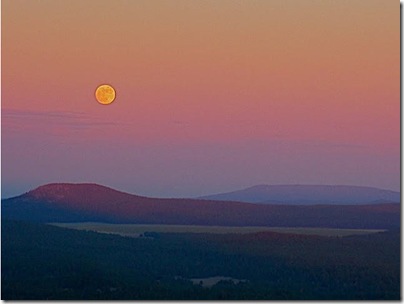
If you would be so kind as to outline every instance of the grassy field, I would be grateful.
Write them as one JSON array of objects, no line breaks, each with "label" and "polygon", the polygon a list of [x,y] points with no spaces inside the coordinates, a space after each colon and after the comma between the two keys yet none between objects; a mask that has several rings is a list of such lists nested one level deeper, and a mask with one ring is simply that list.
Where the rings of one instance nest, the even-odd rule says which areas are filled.
[{"label": "grassy field", "polygon": [[225,234],[244,234],[262,232],[272,232],[290,234],[316,235],[323,236],[335,236],[342,237],[354,235],[362,235],[376,233],[385,231],[386,230],[366,229],[343,229],[321,228],[286,227],[238,227],[216,226],[170,225],[149,225],[127,224],[116,224],[96,223],[87,222],[83,223],[49,223],[55,226],[79,230],[92,231],[103,233],[113,234],[132,237],[138,237],[142,235],[146,232],[169,233],[202,233]]}]

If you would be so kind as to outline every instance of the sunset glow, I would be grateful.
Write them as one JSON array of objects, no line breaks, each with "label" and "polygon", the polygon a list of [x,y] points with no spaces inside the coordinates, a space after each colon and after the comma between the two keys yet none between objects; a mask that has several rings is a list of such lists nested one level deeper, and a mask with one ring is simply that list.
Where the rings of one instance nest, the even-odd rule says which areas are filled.
[{"label": "sunset glow", "polygon": [[[5,197],[15,195],[47,182],[96,182],[133,193],[155,196],[196,196],[238,189],[257,184],[326,184],[361,185],[396,190],[400,189],[400,28],[399,3],[395,1],[326,1],[322,0],[296,1],[229,0],[119,1],[46,0],[42,1],[2,1],[3,23],[2,40],[2,183]],[[119,94],[119,102],[115,101],[111,107],[97,106],[94,101],[94,89],[105,81],[112,83]]]}]

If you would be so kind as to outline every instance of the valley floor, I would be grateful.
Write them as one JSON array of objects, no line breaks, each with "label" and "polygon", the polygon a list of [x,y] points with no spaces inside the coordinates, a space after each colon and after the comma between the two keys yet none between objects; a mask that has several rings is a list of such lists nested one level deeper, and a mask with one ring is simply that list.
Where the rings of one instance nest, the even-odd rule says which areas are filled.
[{"label": "valley floor", "polygon": [[[254,227],[215,227],[171,226],[171,232],[167,226],[129,225],[114,226],[94,223],[76,224],[82,230],[70,229],[42,224],[2,220],[2,300],[228,300],[400,300],[400,230],[372,231],[319,230],[313,235],[313,231],[300,228],[283,228],[276,232]],[[119,233],[141,233],[143,237],[123,237],[115,234],[84,231],[93,229],[104,230],[113,227],[121,229]]]},{"label": "valley floor", "polygon": [[103,233],[118,234],[116,235],[136,237],[144,236],[144,233],[150,232],[165,233],[202,233],[225,234],[245,234],[263,232],[272,232],[290,234],[327,236],[332,237],[342,237],[354,235],[363,235],[382,232],[387,230],[375,229],[347,229],[325,228],[299,227],[260,227],[252,226],[240,227],[218,226],[179,225],[152,225],[130,224],[116,224],[102,223],[86,222],[84,223],[51,223],[51,225],[66,228]]}]

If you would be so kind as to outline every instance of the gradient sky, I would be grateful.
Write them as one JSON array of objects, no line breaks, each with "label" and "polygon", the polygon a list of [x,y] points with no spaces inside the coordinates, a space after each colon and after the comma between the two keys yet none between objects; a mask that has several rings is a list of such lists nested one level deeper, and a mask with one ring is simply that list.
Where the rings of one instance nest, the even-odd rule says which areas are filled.
[{"label": "gradient sky", "polygon": [[[257,184],[336,184],[372,186],[394,190],[400,189],[400,30],[399,1],[313,0],[169,0],[68,0],[2,0],[2,197],[14,196],[48,182],[94,182],[141,195],[167,197],[196,196],[239,189]],[[118,93],[115,102],[108,106],[99,105],[94,98],[95,87],[103,83],[111,83]]]}]

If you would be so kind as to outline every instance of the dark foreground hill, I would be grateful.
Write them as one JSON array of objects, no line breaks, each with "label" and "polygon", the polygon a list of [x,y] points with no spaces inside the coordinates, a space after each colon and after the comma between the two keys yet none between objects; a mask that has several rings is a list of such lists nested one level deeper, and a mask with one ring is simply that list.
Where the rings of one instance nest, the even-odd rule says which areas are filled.
[{"label": "dark foreground hill", "polygon": [[[2,300],[208,300],[400,300],[400,230],[368,235],[342,238],[334,237],[302,236],[272,233],[242,234],[160,234],[155,238],[128,238],[112,235],[70,230],[37,223],[2,221],[2,256],[1,287]],[[189,279],[219,277],[240,279],[236,282],[224,280],[207,289],[197,282],[193,284]]]},{"label": "dark foreground hill", "polygon": [[121,192],[102,186],[94,184],[49,184],[17,197],[8,199],[2,201],[2,219],[24,220],[40,222],[72,222],[95,221],[114,223],[179,224],[190,225],[248,226],[309,227],[354,228],[365,228],[386,229],[400,227],[400,204],[390,202],[368,205],[320,205],[304,206],[257,204],[223,201],[213,201],[193,199],[163,199],[143,197]]},{"label": "dark foreground hill", "polygon": [[347,204],[377,204],[384,201],[400,202],[400,193],[393,191],[369,187],[329,185],[258,185],[246,189],[230,192],[200,197],[203,199],[211,200],[234,201],[257,203],[267,203],[307,205],[312,204],[332,204],[336,205]]}]

